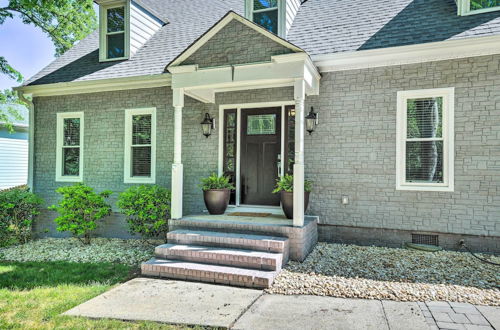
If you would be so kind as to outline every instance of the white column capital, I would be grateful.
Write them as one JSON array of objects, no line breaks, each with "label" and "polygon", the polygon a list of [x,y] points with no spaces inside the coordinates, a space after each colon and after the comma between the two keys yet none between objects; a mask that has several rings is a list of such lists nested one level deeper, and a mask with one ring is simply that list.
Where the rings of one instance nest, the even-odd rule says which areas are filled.
[{"label": "white column capital", "polygon": [[184,107],[184,89],[182,88],[173,88],[173,106],[177,108],[178,107]]},{"label": "white column capital", "polygon": [[306,99],[305,98],[306,88],[306,84],[304,79],[297,79],[294,84],[294,99],[297,101]]}]

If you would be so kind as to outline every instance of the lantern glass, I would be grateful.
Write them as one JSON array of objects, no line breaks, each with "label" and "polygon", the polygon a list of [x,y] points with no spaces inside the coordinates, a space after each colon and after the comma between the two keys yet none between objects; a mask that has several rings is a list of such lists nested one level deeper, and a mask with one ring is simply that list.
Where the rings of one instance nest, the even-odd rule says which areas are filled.
[{"label": "lantern glass", "polygon": [[313,131],[314,133],[316,127],[318,123],[318,116],[316,112],[315,114],[313,107],[311,107],[311,109],[308,115],[305,117],[306,121],[306,129],[310,136],[311,135]]},{"label": "lantern glass", "polygon": [[211,116],[207,113],[206,112],[204,119],[201,123],[202,131],[204,136],[208,138],[211,134],[212,129],[214,129],[214,119],[210,117]]}]

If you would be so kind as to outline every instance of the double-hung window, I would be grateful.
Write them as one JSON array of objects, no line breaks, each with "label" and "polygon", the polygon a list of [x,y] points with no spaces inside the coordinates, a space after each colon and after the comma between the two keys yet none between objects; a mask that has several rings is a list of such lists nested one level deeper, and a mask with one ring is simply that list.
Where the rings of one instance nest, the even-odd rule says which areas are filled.
[{"label": "double-hung window", "polygon": [[119,60],[126,59],[129,57],[129,8],[128,3],[113,2],[113,5],[101,5],[100,12],[100,60],[103,61]]},{"label": "double-hung window", "polygon": [[454,88],[448,88],[398,92],[397,121],[397,190],[454,191],[454,128],[453,124],[454,112]]},{"label": "double-hung window", "polygon": [[145,109],[132,109],[126,110],[125,117],[125,146],[124,183],[155,183],[156,153],[156,108],[147,108]]},{"label": "double-hung window", "polygon": [[57,136],[56,145],[57,149],[56,154],[56,181],[67,182],[81,182],[83,177],[83,149],[84,127],[84,116],[83,112],[73,112],[69,113],[57,113]]},{"label": "double-hung window", "polygon": [[271,32],[278,35],[282,35],[284,27],[282,26],[284,22],[284,8],[283,8],[285,1],[281,0],[247,0],[247,11],[250,18],[253,22],[261,26]]},{"label": "double-hung window", "polygon": [[478,14],[495,11],[500,11],[500,0],[456,0],[458,9],[458,15],[467,15]]}]

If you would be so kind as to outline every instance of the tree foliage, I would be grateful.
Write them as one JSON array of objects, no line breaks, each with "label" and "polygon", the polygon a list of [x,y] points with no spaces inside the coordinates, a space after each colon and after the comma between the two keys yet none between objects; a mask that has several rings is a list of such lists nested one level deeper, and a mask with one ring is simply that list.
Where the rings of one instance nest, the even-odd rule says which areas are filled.
[{"label": "tree foliage", "polygon": [[98,194],[90,187],[80,183],[70,186],[60,187],[55,191],[63,196],[63,198],[58,205],[53,205],[48,209],[56,211],[61,215],[54,220],[56,222],[58,231],[67,231],[79,239],[85,244],[90,244],[91,236],[92,232],[97,228],[98,222],[106,216],[111,214],[111,206],[105,200],[113,193],[110,191],[104,191]]},{"label": "tree foliage", "polygon": [[[93,0],[9,0],[4,7],[0,7],[0,26],[9,18],[19,17],[24,24],[34,25],[39,28],[49,36],[54,44],[57,56],[61,55],[70,48],[78,41],[85,37],[97,27],[97,21],[93,6]],[[20,83],[24,80],[20,72],[10,65],[5,57],[0,54],[0,74],[4,74]],[[23,103],[16,97],[15,93],[10,92],[0,91],[0,104]],[[0,122],[5,122],[11,126],[11,122],[6,112],[10,111],[12,116],[16,109],[11,107],[10,110],[0,109]]]}]

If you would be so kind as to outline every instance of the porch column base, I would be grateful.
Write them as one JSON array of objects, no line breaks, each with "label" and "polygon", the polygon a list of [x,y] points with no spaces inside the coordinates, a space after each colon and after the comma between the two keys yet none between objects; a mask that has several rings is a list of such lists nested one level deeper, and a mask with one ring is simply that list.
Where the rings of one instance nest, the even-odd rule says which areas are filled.
[{"label": "porch column base", "polygon": [[177,220],[183,218],[183,164],[172,164],[172,174],[171,205],[171,219]]},{"label": "porch column base", "polygon": [[293,197],[294,201],[293,212],[293,227],[300,227],[304,226],[304,165],[298,164],[294,164],[294,192]]}]

